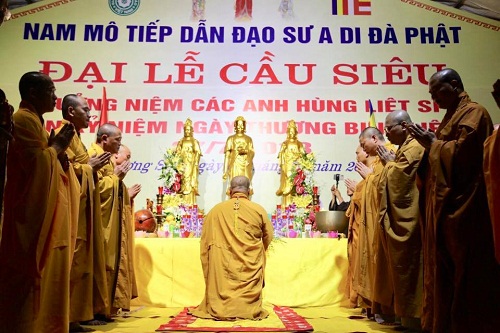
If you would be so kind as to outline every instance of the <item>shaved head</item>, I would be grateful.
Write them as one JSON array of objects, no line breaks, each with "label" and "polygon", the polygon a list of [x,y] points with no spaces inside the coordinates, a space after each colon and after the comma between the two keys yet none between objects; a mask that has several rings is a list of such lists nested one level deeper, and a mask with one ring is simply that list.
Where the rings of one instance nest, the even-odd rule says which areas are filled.
[{"label": "shaved head", "polygon": [[97,142],[101,142],[101,140],[103,135],[112,136],[119,132],[120,130],[118,127],[110,123],[106,123],[99,127],[98,131],[97,132]]},{"label": "shaved head", "polygon": [[363,130],[359,137],[359,143],[363,150],[370,156],[377,156],[377,146],[385,144],[385,140],[383,135],[377,128],[373,127],[368,127]]},{"label": "shaved head", "polygon": [[459,74],[454,69],[448,68],[446,68],[440,71],[439,71],[432,75],[429,81],[433,81],[434,80],[441,83],[450,83],[450,84],[454,81],[456,81],[456,86],[463,91],[464,89],[463,83],[461,78]]},{"label": "shaved head", "polygon": [[407,111],[403,110],[397,110],[388,114],[386,118],[389,121],[393,123],[403,123],[401,122],[411,123],[411,119]]},{"label": "shaved head", "polygon": [[19,82],[19,90],[22,100],[28,101],[33,107],[37,114],[41,116],[45,113],[53,111],[56,105],[57,97],[55,93],[56,89],[52,80],[48,75],[38,72],[28,72],[22,76]]},{"label": "shaved head", "polygon": [[68,115],[68,111],[69,107],[76,107],[79,102],[79,96],[75,94],[69,94],[65,96],[62,101],[62,110],[63,118],[66,119],[67,119]]},{"label": "shaved head", "polygon": [[131,156],[131,152],[129,148],[126,146],[122,144],[119,149],[118,153],[115,156],[116,159],[115,160],[116,165],[119,165],[128,160],[130,160]]},{"label": "shaved head", "polygon": [[412,124],[411,119],[407,111],[401,110],[395,110],[387,115],[385,121],[385,132],[388,139],[391,143],[398,145],[402,145],[407,139],[410,134],[406,129],[408,125]]},{"label": "shaved head", "polygon": [[380,140],[384,141],[384,137],[382,133],[377,129],[379,128],[371,127],[366,127],[361,133],[359,137],[360,138],[368,138],[374,136],[378,138]]},{"label": "shaved head", "polygon": [[103,150],[112,154],[117,154],[121,145],[122,135],[121,130],[116,126],[110,123],[106,123],[99,127],[97,134],[96,143],[103,148]]},{"label": "shaved head", "polygon": [[231,194],[236,193],[241,193],[248,194],[249,192],[250,185],[250,181],[248,177],[244,176],[236,176],[231,179],[230,186],[230,190]]}]

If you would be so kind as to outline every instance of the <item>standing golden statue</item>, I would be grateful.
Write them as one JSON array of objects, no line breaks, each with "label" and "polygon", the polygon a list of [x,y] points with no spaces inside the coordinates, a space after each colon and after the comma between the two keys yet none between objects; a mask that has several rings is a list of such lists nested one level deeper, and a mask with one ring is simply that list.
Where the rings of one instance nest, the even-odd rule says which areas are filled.
[{"label": "standing golden statue", "polygon": [[276,193],[277,196],[282,196],[282,207],[286,207],[292,203],[293,183],[290,178],[295,169],[294,162],[302,155],[306,153],[303,145],[297,138],[297,134],[298,132],[296,124],[294,120],[290,120],[288,123],[287,132],[287,139],[282,144],[278,156],[280,168],[280,186]]},{"label": "standing golden statue", "polygon": [[176,147],[176,154],[180,155],[184,165],[184,169],[182,173],[182,179],[180,193],[183,197],[183,201],[188,205],[192,205],[196,204],[196,196],[199,196],[198,189],[199,162],[202,155],[199,143],[193,136],[193,130],[192,121],[188,118],[184,125],[184,136],[178,143]]},{"label": "standing golden statue", "polygon": [[[246,130],[246,121],[242,116],[238,116],[234,123],[235,134],[228,137],[224,150],[225,158],[224,156],[223,181],[231,180],[234,176],[245,176],[250,179],[250,184],[253,176],[253,164],[254,150],[252,138],[245,134]],[[251,189],[250,194],[254,193]]]}]

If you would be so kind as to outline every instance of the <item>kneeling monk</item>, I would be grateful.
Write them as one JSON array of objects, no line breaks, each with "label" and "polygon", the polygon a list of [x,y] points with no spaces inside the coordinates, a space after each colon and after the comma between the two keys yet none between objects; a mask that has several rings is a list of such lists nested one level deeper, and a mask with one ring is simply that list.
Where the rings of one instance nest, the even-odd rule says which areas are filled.
[{"label": "kneeling monk", "polygon": [[231,198],[215,206],[207,215],[202,229],[200,253],[206,288],[203,301],[197,308],[190,310],[193,315],[202,318],[222,320],[251,319],[258,320],[268,317],[268,312],[262,308],[262,289],[264,285],[265,252],[273,238],[273,228],[263,207],[249,200],[250,180],[244,176],[236,176],[231,180],[230,187]]}]

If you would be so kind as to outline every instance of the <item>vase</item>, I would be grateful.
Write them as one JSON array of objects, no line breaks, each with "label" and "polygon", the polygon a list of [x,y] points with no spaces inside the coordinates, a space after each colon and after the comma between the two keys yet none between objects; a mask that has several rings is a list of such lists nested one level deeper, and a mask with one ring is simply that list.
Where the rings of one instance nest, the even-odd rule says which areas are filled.
[{"label": "vase", "polygon": [[322,234],[321,231],[315,231],[312,233],[312,237],[315,238],[321,238]]}]

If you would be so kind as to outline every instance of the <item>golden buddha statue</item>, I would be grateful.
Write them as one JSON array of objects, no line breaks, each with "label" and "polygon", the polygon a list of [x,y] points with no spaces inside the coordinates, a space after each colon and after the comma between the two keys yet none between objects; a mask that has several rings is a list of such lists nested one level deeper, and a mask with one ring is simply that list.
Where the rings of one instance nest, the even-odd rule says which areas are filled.
[{"label": "golden buddha statue", "polygon": [[180,193],[183,197],[185,204],[192,205],[196,204],[196,196],[198,196],[198,186],[199,164],[200,158],[202,155],[199,143],[193,136],[193,130],[192,121],[188,118],[184,125],[184,136],[178,143],[176,147],[176,154],[181,155],[184,165],[184,169],[182,173],[182,179]]},{"label": "golden buddha statue", "polygon": [[245,134],[246,130],[246,121],[242,116],[238,116],[234,123],[235,134],[228,137],[224,150],[225,158],[224,156],[223,181],[229,181],[236,176],[245,176],[252,181],[253,173],[253,164],[254,150],[252,138]]},{"label": "golden buddha statue", "polygon": [[297,127],[294,120],[290,120],[288,123],[287,132],[287,138],[281,145],[280,151],[278,155],[280,170],[280,186],[276,193],[277,196],[282,196],[282,207],[286,207],[292,203],[293,183],[290,179],[290,177],[293,173],[295,168],[294,163],[305,151],[303,144],[297,139]]}]

